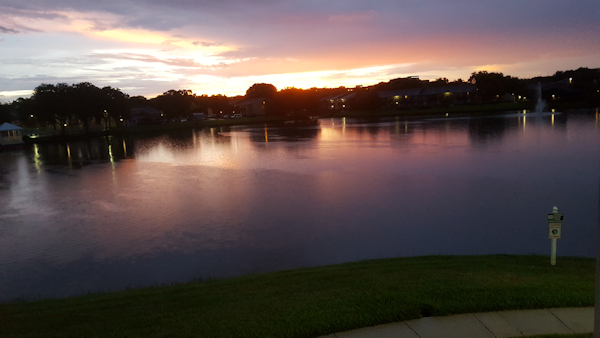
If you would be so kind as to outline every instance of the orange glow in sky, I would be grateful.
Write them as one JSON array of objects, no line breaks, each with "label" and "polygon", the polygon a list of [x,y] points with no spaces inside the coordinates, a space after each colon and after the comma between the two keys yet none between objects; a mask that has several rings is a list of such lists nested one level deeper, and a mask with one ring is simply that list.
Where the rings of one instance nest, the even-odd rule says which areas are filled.
[{"label": "orange glow in sky", "polygon": [[443,2],[436,0],[413,1],[401,0],[395,7],[383,2],[352,0],[340,7],[333,3],[312,1],[224,1],[211,3],[182,1],[149,3],[136,0],[124,0],[113,3],[85,0],[49,0],[28,2],[8,1],[0,12],[0,94],[0,101],[12,100],[29,92],[41,83],[74,83],[87,81],[99,86],[109,85],[120,88],[129,94],[151,97],[171,89],[191,89],[198,94],[243,94],[253,83],[273,83],[278,89],[370,85],[400,77],[417,75],[422,79],[468,79],[471,73],[483,70],[526,78],[582,67],[600,68],[600,45],[597,40],[600,30],[595,13],[600,13],[600,2],[577,0],[577,6],[558,0],[547,0],[542,7],[536,2]]}]

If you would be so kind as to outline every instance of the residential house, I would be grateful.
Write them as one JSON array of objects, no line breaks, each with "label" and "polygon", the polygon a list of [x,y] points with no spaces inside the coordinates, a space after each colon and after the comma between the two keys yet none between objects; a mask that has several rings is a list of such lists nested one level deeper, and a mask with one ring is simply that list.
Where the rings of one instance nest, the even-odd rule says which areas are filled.
[{"label": "residential house", "polygon": [[418,88],[391,90],[385,90],[378,93],[379,98],[383,101],[384,108],[415,108],[461,104],[467,104],[472,102],[472,98],[477,86],[471,84],[450,84],[445,86],[426,86]]},{"label": "residential house", "polygon": [[420,96],[423,106],[461,105],[471,103],[473,95],[476,90],[476,85],[472,84],[450,84],[445,86],[426,87],[421,91]]},{"label": "residential house", "polygon": [[263,116],[268,114],[270,106],[272,105],[272,99],[261,97],[259,98],[247,99],[231,103],[234,107],[234,113],[238,113],[243,115],[244,117],[259,116]]},{"label": "residential house", "polygon": [[378,92],[378,96],[383,102],[384,108],[416,108],[420,106],[419,96],[421,92],[422,88],[413,88],[407,89],[386,90]]},{"label": "residential house", "polygon": [[350,100],[356,96],[356,92],[350,91],[335,95],[326,97],[320,100],[322,108],[325,108],[325,110],[347,110],[350,106]]}]

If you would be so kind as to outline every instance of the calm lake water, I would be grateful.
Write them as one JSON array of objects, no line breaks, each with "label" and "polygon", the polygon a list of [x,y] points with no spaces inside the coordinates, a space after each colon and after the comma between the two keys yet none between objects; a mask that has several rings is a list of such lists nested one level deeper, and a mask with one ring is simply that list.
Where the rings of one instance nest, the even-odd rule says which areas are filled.
[{"label": "calm lake water", "polygon": [[110,137],[66,144],[39,144],[20,150],[0,153],[0,301],[57,297],[231,276],[376,258],[423,255],[524,254],[549,254],[550,248],[546,216],[556,204],[565,215],[562,238],[558,242],[558,265],[561,255],[594,257],[596,252],[600,166],[600,128],[597,110],[566,114],[508,113],[478,118],[406,119],[402,117],[373,120],[341,118],[320,120],[320,126],[293,129],[271,124],[197,130],[151,137]]}]

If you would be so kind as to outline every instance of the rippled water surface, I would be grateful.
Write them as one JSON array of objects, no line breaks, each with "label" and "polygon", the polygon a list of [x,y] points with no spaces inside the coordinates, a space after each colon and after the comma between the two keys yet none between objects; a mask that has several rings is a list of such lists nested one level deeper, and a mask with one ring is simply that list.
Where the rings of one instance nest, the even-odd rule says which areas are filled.
[{"label": "rippled water surface", "polygon": [[41,144],[0,155],[0,301],[54,297],[188,281],[198,278],[215,278],[375,258],[440,254],[550,254],[546,215],[556,205],[566,218],[558,248],[559,255],[595,256],[600,168],[600,137],[597,111],[572,114],[504,114],[492,117],[407,120],[395,117],[377,120],[345,119],[322,119],[318,127],[293,128],[270,125],[204,129],[150,137],[103,138],[65,144]]}]

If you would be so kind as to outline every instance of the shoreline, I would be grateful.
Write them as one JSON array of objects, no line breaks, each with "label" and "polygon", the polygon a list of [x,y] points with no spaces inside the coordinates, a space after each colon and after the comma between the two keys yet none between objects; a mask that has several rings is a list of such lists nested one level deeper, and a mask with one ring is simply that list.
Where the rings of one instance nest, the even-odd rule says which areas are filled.
[{"label": "shoreline", "polygon": [[[40,143],[67,142],[107,136],[119,136],[141,134],[148,134],[190,130],[197,128],[209,128],[231,126],[274,123],[297,120],[298,116],[259,116],[234,119],[213,119],[194,122],[183,122],[154,125],[146,125],[127,127],[116,127],[100,131],[86,132],[79,132],[62,135],[58,134],[34,137],[24,136],[23,138],[25,145]],[[395,116],[409,118],[485,116],[496,114],[500,112],[521,111],[530,111],[528,102],[517,102],[513,103],[502,103],[479,105],[444,107],[439,107],[426,109],[396,110],[354,111],[341,111],[312,116],[317,119],[330,118],[340,118],[344,117],[355,118],[375,119]],[[599,109],[593,107],[581,109]]]},{"label": "shoreline", "polygon": [[[172,131],[191,130],[195,128],[204,128],[271,123],[281,123],[292,120],[296,120],[297,116],[259,116],[234,119],[205,120],[194,122],[184,122],[155,125],[147,125],[127,127],[114,127],[110,129],[85,133],[80,131],[63,135],[59,134],[35,137],[23,136],[25,144],[56,142],[67,142],[98,137],[153,133],[162,133]],[[493,114],[503,111],[517,111],[527,109],[529,103],[505,103],[465,106],[443,107],[424,109],[398,110],[352,111],[341,111],[318,115],[313,118],[339,118],[343,117],[360,118],[377,118],[399,116],[410,118],[435,117],[444,117],[448,114],[463,116],[484,115]]]}]

